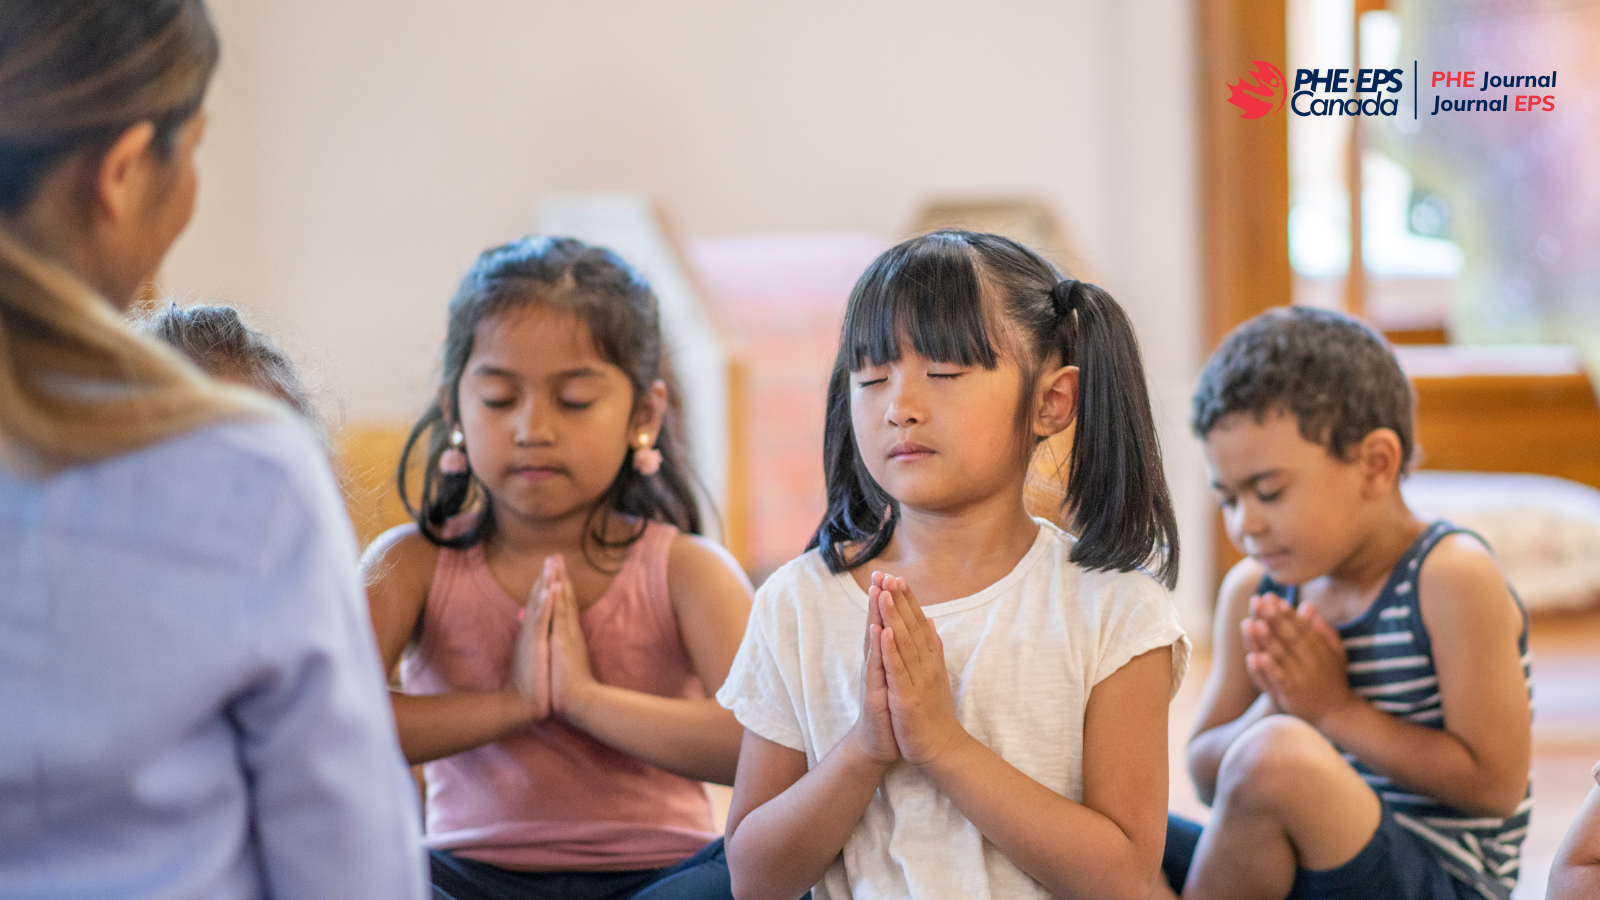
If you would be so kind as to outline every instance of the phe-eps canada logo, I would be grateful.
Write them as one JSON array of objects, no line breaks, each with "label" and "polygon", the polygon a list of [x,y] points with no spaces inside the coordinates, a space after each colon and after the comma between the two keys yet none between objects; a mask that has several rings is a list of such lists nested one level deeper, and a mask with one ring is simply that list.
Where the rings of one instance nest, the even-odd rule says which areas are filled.
[{"label": "phe-eps canada logo", "polygon": [[1265,61],[1255,61],[1253,69],[1230,87],[1228,102],[1242,109],[1241,118],[1252,119],[1260,118],[1286,105],[1295,114],[1301,116],[1396,116],[1399,111],[1399,99],[1385,94],[1399,94],[1404,88],[1404,70],[1400,68],[1326,69],[1297,69],[1292,90],[1280,69]]},{"label": "phe-eps canada logo", "polygon": [[1288,94],[1287,85],[1281,70],[1266,61],[1254,61],[1255,68],[1234,84],[1230,85],[1231,95],[1228,101],[1242,110],[1241,118],[1250,119],[1260,118],[1280,108]]}]

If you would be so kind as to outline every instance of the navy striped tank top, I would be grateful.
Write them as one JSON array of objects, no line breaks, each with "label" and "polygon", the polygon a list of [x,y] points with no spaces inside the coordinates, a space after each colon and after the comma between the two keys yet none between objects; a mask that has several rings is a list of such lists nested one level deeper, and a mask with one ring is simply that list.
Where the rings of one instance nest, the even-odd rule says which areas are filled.
[{"label": "navy striped tank top", "polygon": [[[1350,688],[1384,713],[1427,727],[1443,729],[1444,720],[1430,640],[1422,621],[1417,588],[1421,562],[1441,539],[1453,533],[1466,533],[1481,541],[1480,537],[1441,520],[1430,525],[1399,560],[1378,597],[1363,614],[1338,627],[1347,656]],[[1528,830],[1532,791],[1508,818],[1473,816],[1425,796],[1409,793],[1346,752],[1344,757],[1391,809],[1397,822],[1424,842],[1447,872],[1490,900],[1508,900],[1519,874],[1520,846]],[[1292,604],[1298,604],[1297,588],[1281,586],[1264,577],[1259,592],[1274,592]],[[1524,680],[1530,679],[1526,610],[1518,643]],[[1513,590],[1512,599],[1523,609]]]}]

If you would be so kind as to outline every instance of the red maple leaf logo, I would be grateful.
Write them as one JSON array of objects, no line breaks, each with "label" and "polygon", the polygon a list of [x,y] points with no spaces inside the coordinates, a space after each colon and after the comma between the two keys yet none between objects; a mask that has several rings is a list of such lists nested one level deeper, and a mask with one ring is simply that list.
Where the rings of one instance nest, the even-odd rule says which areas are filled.
[{"label": "red maple leaf logo", "polygon": [[1281,107],[1287,96],[1287,83],[1281,71],[1270,63],[1262,61],[1255,61],[1253,70],[1234,84],[1230,85],[1231,95],[1227,101],[1243,110],[1241,118],[1252,119],[1260,118]]}]

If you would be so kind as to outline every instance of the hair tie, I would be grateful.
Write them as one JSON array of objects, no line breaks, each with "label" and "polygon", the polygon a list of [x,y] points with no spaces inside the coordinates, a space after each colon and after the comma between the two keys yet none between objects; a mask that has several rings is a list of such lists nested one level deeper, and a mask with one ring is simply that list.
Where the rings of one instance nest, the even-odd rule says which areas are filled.
[{"label": "hair tie", "polygon": [[1076,289],[1080,283],[1077,279],[1068,278],[1057,282],[1050,291],[1050,295],[1057,320],[1063,320],[1077,309]]}]

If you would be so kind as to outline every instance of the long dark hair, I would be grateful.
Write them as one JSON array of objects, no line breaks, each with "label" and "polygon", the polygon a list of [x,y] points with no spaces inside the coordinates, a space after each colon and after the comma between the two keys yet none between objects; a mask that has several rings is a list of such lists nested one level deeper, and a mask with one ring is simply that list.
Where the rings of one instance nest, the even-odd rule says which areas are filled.
[{"label": "long dark hair", "polygon": [[1147,569],[1170,588],[1177,582],[1179,541],[1135,333],[1124,311],[1108,293],[1093,285],[1067,279],[1039,255],[1005,236],[942,230],[904,242],[879,256],[859,279],[849,299],[828,392],[823,456],[829,508],[807,549],[819,548],[831,572],[853,569],[880,555],[890,540],[900,516],[899,504],[869,475],[854,437],[850,406],[850,374],[865,364],[883,365],[901,358],[900,340],[909,339],[914,352],[933,361],[994,369],[1007,351],[1024,371],[1024,390],[1019,400],[1018,429],[1025,434],[1031,411],[1029,403],[1044,365],[1059,353],[1061,363],[1080,367],[1076,425],[1063,506],[1078,537],[1070,557],[1083,568],[1122,571]]},{"label": "long dark hair", "polygon": [[[493,499],[471,473],[442,473],[438,463],[459,420],[459,385],[481,323],[532,305],[544,305],[573,314],[586,325],[599,355],[629,377],[636,409],[658,379],[668,386],[668,404],[656,443],[663,459],[655,476],[645,477],[632,466],[633,447],[591,514],[585,529],[586,540],[606,549],[626,547],[640,536],[643,520],[665,521],[688,533],[701,533],[701,517],[679,427],[682,420],[680,396],[663,351],[657,300],[642,276],[613,252],[571,238],[530,236],[484,251],[464,277],[450,303],[439,393],[409,434],[396,476],[401,497],[424,538],[437,545],[455,548],[471,547],[487,538],[494,529]],[[408,466],[414,447],[426,441],[420,497],[414,506],[408,487]],[[642,520],[625,541],[608,540],[609,517],[616,512]],[[471,528],[459,534],[447,534],[445,526],[453,516],[476,509],[480,513]]]}]

